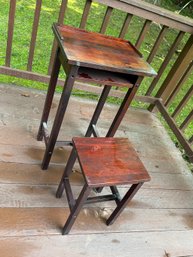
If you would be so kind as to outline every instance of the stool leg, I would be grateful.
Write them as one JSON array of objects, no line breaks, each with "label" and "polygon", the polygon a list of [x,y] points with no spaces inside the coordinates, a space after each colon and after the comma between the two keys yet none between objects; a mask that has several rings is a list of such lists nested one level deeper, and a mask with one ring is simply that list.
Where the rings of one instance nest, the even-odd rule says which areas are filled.
[{"label": "stool leg", "polygon": [[70,214],[63,228],[62,234],[68,234],[76,219],[85,201],[86,201],[91,190],[92,189],[85,184],[73,208],[72,209]]},{"label": "stool leg", "polygon": [[139,189],[143,184],[144,183],[139,183],[137,184],[133,184],[125,195],[113,212],[109,218],[107,219],[106,224],[109,225],[113,224],[114,222],[121,213],[131,199],[132,199]]},{"label": "stool leg", "polygon": [[37,140],[40,141],[43,139],[43,123],[46,122],[46,124],[49,116],[49,115],[52,103],[55,90],[57,81],[60,68],[61,64],[58,56],[59,54],[59,48],[56,53],[55,59],[51,75],[49,85],[47,94],[45,102],[42,116],[39,129],[37,136]]},{"label": "stool leg", "polygon": [[70,71],[66,79],[62,94],[60,100],[59,104],[55,118],[50,135],[46,149],[43,160],[42,164],[42,168],[43,170],[47,169],[53,152],[54,148],[59,132],[61,126],[67,107],[68,103],[71,93],[75,79],[76,75],[77,75],[78,67],[74,66],[72,66]]},{"label": "stool leg", "polygon": [[65,182],[64,182],[66,178],[68,178],[70,174],[72,171],[72,169],[76,160],[76,153],[74,147],[72,150],[66,166],[62,177],[56,193],[56,197],[59,198],[62,196],[65,186]]},{"label": "stool leg", "polygon": [[94,113],[90,122],[89,126],[85,135],[85,137],[90,137],[92,133],[92,125],[96,125],[97,122],[104,105],[110,91],[111,87],[112,86],[109,86],[105,85],[99,100],[94,112]]}]

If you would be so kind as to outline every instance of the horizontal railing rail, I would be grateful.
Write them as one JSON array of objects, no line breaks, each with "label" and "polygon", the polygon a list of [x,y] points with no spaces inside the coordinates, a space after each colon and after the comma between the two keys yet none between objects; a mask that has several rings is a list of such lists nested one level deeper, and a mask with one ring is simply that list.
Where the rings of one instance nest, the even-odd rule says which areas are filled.
[{"label": "horizontal railing rail", "polygon": [[[141,83],[136,99],[141,102],[146,102],[148,110],[152,111],[156,106],[184,149],[189,160],[193,162],[193,66],[193,19],[185,17],[143,1],[125,0],[86,0],[84,6],[77,0],[78,11],[70,10],[67,0],[62,0],[60,5],[57,10],[58,15],[52,20],[82,28],[108,34],[129,40],[143,53],[144,57],[154,68],[158,74],[154,79],[144,79]],[[42,57],[37,56],[38,49],[38,32],[41,27],[40,21],[44,14],[42,0],[36,0],[36,4],[34,9],[27,10],[33,14],[33,18],[31,21],[31,34],[29,42],[29,50],[25,61],[26,65],[19,69],[13,65],[14,56],[13,52],[15,44],[14,40],[14,36],[17,32],[16,26],[17,18],[16,14],[19,0],[10,0],[7,33],[7,41],[5,49],[5,58],[3,64],[1,59],[0,73],[2,74],[30,80],[48,83],[57,46],[56,41],[52,42],[53,38],[47,41],[47,45],[52,45],[49,50],[41,48],[41,51],[47,51],[47,63],[48,71],[39,71],[35,64],[37,59]],[[99,87],[76,83],[76,88],[80,90],[92,92],[97,94],[101,92],[101,88]],[[111,93],[112,96],[121,98],[125,92],[114,89]],[[46,21],[49,25],[47,31],[42,33],[47,33],[51,34],[51,24],[49,19]],[[72,11],[76,12],[77,20],[73,22],[72,15]],[[25,46],[21,44],[18,41],[16,46],[22,50]],[[58,84],[63,85],[65,79],[59,79]],[[101,26],[96,29],[95,22]]]}]

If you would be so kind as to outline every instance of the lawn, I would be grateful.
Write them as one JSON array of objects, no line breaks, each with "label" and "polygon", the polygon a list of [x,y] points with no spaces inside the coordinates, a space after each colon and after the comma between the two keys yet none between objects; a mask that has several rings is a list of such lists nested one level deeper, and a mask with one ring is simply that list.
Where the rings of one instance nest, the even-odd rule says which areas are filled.
[{"label": "lawn", "polygon": [[[26,70],[28,58],[34,12],[36,1],[32,0],[25,1],[23,0],[18,0],[17,3],[15,25],[11,63],[11,67]],[[61,1],[62,0],[52,0],[54,1],[43,0],[42,5],[40,20],[33,64],[33,71],[40,73],[47,74],[51,48],[52,48],[53,34],[51,31],[51,26],[53,22],[57,21],[58,13]],[[1,42],[0,55],[0,66],[5,64],[6,43],[7,33],[7,23],[9,8],[9,1],[0,0],[0,38]],[[64,23],[78,27],[80,22],[85,0],[69,0],[68,7]],[[177,31],[170,29],[151,64],[157,72],[177,34]],[[100,28],[105,11],[105,6],[99,5],[93,2],[86,29],[99,32]],[[153,23],[140,49],[146,59],[160,31],[160,25]],[[126,14],[120,11],[114,10],[106,34],[116,36],[118,36]],[[11,83],[28,87],[43,89],[47,88],[46,84],[0,75],[1,82],[6,83]],[[130,40],[134,45],[138,37],[140,30],[143,25],[143,19],[135,16],[132,20],[131,24],[125,38]],[[169,111],[171,114],[179,102],[192,85],[193,77],[193,73],[183,86],[176,98],[169,107]],[[185,35],[179,48],[174,55],[164,73],[153,92],[154,96],[164,80],[176,59],[181,49],[188,39],[188,35]],[[191,98],[187,105],[176,119],[177,123],[181,124],[192,108],[193,104],[193,98]],[[180,8],[173,4],[171,0],[166,1],[159,1],[162,3],[163,7],[174,11],[180,10]],[[139,89],[139,94],[144,95],[152,79],[145,79]],[[185,131],[185,135],[189,138],[192,134],[193,126],[193,120]],[[92,95],[83,93],[83,92],[74,91],[74,94],[88,97],[95,97]],[[186,7],[181,14],[191,17],[192,13]],[[139,102],[133,101],[133,106],[146,107],[147,105]],[[119,102],[119,100],[111,98],[110,102]],[[61,71],[60,77],[64,77],[64,75]],[[57,91],[61,91],[59,87]],[[172,136],[174,140],[176,139]]]}]

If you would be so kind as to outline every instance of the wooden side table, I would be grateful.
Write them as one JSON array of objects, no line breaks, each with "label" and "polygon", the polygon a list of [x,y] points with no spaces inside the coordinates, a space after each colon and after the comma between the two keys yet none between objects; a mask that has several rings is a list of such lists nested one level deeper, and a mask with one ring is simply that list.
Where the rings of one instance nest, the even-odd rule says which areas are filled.
[{"label": "wooden side table", "polygon": [[[129,41],[104,35],[98,33],[90,32],[76,28],[57,24],[53,24],[53,30],[58,43],[58,47],[48,89],[41,121],[37,138],[39,140],[45,139],[46,148],[42,164],[42,169],[47,169],[55,146],[57,143],[57,139],[59,132],[68,104],[69,100],[75,80],[98,83],[104,85],[104,88],[85,136],[89,136],[93,133],[96,137],[97,133],[95,127],[110,90],[112,86],[123,86],[129,88],[106,136],[109,137],[114,135],[130,104],[137,90],[139,78],[140,79],[145,76],[155,76],[156,73],[147,62],[144,61],[141,55]],[[47,123],[54,94],[61,64],[63,67],[66,74],[66,79],[50,135],[48,132]],[[71,142],[64,142],[64,144],[71,144]]]}]

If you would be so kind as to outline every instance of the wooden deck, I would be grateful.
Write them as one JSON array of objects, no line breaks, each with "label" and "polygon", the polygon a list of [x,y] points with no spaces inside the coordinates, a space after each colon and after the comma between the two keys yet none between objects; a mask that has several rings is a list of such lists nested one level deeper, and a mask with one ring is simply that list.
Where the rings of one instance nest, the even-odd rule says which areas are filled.
[{"label": "wooden deck", "polygon": [[[43,142],[37,142],[36,137],[44,100],[46,93],[1,84],[0,89],[0,184],[0,257],[61,257],[65,256],[76,257],[80,256],[113,257],[189,257],[193,255],[193,178],[184,161],[155,115],[142,110],[129,110],[116,136],[128,137],[133,144],[151,177],[151,182],[145,184],[115,223],[108,227],[103,223],[111,211],[114,203],[106,203],[85,207],[68,236],[61,236],[61,229],[69,212],[65,195],[60,199],[55,199],[55,192],[65,163],[70,151],[69,147],[56,149],[48,171],[41,171],[40,165],[45,147]],[[61,129],[60,137],[69,139],[74,135],[84,135],[94,108],[95,102],[72,97],[66,118],[66,126]],[[107,105],[100,121],[100,131],[103,135],[115,111],[117,106]],[[76,164],[73,177],[74,190],[78,193],[82,182],[79,168]],[[58,101],[57,95],[52,110],[52,118]],[[121,187],[120,191],[124,191],[124,187]]]}]

